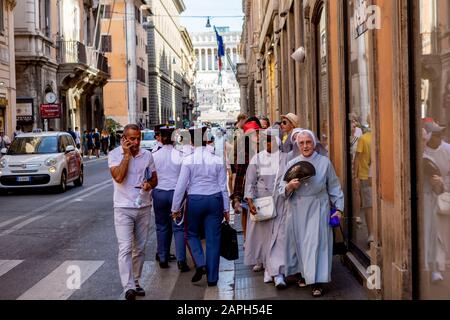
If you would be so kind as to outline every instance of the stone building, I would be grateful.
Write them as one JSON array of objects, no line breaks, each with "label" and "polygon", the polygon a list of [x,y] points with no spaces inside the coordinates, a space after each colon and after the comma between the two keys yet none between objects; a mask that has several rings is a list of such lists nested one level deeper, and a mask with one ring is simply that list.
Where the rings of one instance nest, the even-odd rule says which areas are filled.
[{"label": "stone building", "polygon": [[16,5],[16,0],[0,0],[0,134],[5,134],[11,137],[12,133],[15,129],[16,121],[16,78],[15,67],[14,44],[14,16],[13,11]]},{"label": "stone building", "polygon": [[[280,119],[280,115],[292,112],[299,114],[301,127],[312,129],[326,147],[339,176],[346,195],[345,229],[348,240],[348,252],[345,262],[364,282],[373,298],[394,299],[450,299],[450,219],[437,202],[449,189],[450,154],[445,152],[450,140],[450,132],[444,128],[450,126],[450,2],[446,0],[357,0],[345,1],[323,0],[243,0],[245,17],[241,49],[245,62],[237,67],[243,96],[250,113],[269,115],[272,121]],[[371,160],[367,178],[355,174],[355,153],[363,135],[368,143],[366,156]],[[431,158],[439,168],[440,182],[436,184],[425,165]],[[360,189],[362,180],[372,189]],[[305,52],[299,55],[291,56],[294,52]],[[362,206],[362,195],[366,204]]]},{"label": "stone building", "polygon": [[148,126],[149,120],[149,86],[147,44],[147,36],[145,24],[150,13],[148,1],[140,0],[104,0],[101,2],[104,6],[101,24],[101,48],[108,58],[110,78],[104,90],[105,108],[105,116],[114,120],[124,126],[129,123],[138,123],[143,127]]},{"label": "stone building", "polygon": [[150,127],[163,123],[172,122],[178,126],[182,126],[183,114],[183,64],[182,44],[183,42],[182,34],[180,31],[180,14],[185,11],[186,7],[182,0],[174,0],[168,1],[156,0],[152,1],[150,9],[152,14],[149,18],[147,31],[149,36],[147,41],[149,57],[148,65],[150,86],[149,101],[150,123]]},{"label": "stone building", "polygon": [[182,59],[181,57],[182,69],[182,121],[184,127],[189,127],[196,118],[194,111],[197,103],[195,80],[197,72],[196,67],[196,59],[192,40],[186,28],[185,27],[181,27],[180,31],[182,39],[181,47]]},{"label": "stone building", "polygon": [[18,123],[27,131],[37,128],[44,129],[44,120],[41,116],[40,108],[50,105],[60,109],[60,115],[48,120],[47,127],[57,130],[65,130],[69,127],[78,127],[84,129],[103,126],[104,119],[103,104],[103,89],[108,77],[107,61],[94,41],[99,7],[98,1],[88,0],[35,0],[31,1],[18,1],[15,13],[15,44],[17,83]]}]

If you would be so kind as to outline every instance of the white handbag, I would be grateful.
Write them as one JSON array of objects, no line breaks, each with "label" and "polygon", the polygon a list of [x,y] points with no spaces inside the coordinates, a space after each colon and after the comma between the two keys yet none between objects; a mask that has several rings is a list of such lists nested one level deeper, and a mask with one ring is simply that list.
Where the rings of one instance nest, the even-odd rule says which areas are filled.
[{"label": "white handbag", "polygon": [[252,221],[256,222],[269,220],[274,218],[278,215],[277,214],[275,207],[275,202],[273,196],[267,196],[269,197],[265,197],[254,199],[253,201],[256,208],[257,213],[256,215],[250,214],[250,217]]},{"label": "white handbag", "polygon": [[276,189],[279,172],[280,166],[275,177],[274,185],[274,189],[271,196],[263,197],[254,199],[253,202],[256,208],[257,213],[258,214],[254,215],[250,213],[250,217],[252,221],[256,222],[265,221],[276,218],[277,214],[274,198],[275,191]]},{"label": "white handbag", "polygon": [[438,210],[438,213],[442,215],[450,215],[450,192],[445,192],[441,194],[437,197]]}]

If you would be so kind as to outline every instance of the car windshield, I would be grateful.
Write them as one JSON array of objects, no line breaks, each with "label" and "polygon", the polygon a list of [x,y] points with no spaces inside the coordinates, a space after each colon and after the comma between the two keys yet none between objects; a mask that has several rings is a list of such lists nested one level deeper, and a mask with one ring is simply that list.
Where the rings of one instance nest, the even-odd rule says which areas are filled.
[{"label": "car windshield", "polygon": [[45,154],[58,153],[58,149],[57,138],[56,136],[46,137],[17,137],[12,143],[8,151],[8,155],[16,155],[39,154]]},{"label": "car windshield", "polygon": [[142,140],[145,141],[150,141],[155,140],[155,133],[153,132],[143,132],[142,135]]}]

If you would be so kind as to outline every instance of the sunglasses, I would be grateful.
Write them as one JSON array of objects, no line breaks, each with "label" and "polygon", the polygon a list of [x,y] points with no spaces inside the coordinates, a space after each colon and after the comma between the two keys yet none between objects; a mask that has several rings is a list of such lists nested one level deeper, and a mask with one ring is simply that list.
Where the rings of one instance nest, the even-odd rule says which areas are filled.
[{"label": "sunglasses", "polygon": [[290,124],[287,120],[283,120],[285,121],[282,121],[282,125],[289,125]]}]

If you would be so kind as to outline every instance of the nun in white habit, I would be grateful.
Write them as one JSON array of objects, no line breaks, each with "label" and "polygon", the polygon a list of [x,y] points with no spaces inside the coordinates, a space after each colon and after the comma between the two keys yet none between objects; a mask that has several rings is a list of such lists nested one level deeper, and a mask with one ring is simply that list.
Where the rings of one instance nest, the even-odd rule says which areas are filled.
[{"label": "nun in white habit", "polygon": [[[258,198],[274,196],[274,193],[278,193],[278,189],[276,183],[276,177],[280,170],[280,156],[285,160],[286,155],[282,155],[279,149],[279,141],[277,142],[277,138],[268,131],[261,135],[261,142],[266,148],[251,159],[246,175],[245,193],[245,197],[249,205],[250,214],[258,215],[253,200]],[[245,244],[244,261],[245,265],[255,265],[254,271],[260,271],[262,267],[267,265],[267,254],[269,251],[272,240],[272,235],[274,228],[279,228],[280,221],[274,219],[256,222],[251,219],[247,219],[247,235]],[[273,276],[281,276],[276,278],[275,285],[279,287],[285,286],[284,278],[278,269]],[[268,278],[266,282],[272,281],[271,277]],[[282,265],[285,261],[279,261]],[[284,260],[282,255],[281,259]]]},{"label": "nun in white habit", "polygon": [[334,168],[331,162],[327,157],[319,155],[315,150],[317,143],[314,133],[308,130],[304,130],[297,136],[297,144],[300,151],[300,155],[288,163],[285,172],[294,165],[301,161],[308,161],[315,167],[316,175],[307,181],[302,183],[296,178],[287,184],[283,179],[280,183],[279,193],[286,199],[286,221],[285,276],[301,274],[304,282],[298,285],[312,285],[312,293],[315,298],[323,294],[322,284],[331,282],[331,275],[333,251],[333,233],[329,224],[331,204],[337,209],[336,216],[342,217],[342,213],[344,209],[344,195]]}]

